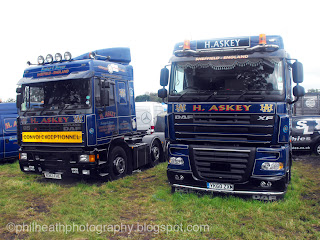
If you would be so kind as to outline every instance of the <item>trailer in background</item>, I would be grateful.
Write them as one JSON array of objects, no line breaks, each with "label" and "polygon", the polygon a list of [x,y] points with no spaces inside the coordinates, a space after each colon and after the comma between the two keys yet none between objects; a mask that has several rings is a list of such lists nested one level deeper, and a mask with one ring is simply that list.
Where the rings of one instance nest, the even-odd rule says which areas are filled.
[{"label": "trailer in background", "polygon": [[17,111],[16,104],[14,103],[0,103],[0,129],[1,133],[0,138],[0,157],[1,161],[9,159],[13,159],[18,157],[18,153],[19,147],[17,140]]}]

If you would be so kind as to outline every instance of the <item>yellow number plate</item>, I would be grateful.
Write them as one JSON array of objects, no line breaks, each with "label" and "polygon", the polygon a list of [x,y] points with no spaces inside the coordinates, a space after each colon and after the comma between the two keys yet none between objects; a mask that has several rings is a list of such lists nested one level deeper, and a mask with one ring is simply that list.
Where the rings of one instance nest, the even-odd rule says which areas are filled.
[{"label": "yellow number plate", "polygon": [[70,131],[66,132],[23,132],[22,135],[22,141],[25,142],[35,142],[56,143],[82,143],[82,132],[76,131]]}]

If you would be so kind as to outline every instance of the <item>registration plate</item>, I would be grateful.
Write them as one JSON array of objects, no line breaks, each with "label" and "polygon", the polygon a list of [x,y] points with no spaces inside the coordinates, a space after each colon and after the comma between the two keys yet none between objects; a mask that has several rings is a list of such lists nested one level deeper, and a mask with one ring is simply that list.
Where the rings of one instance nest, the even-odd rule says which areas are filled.
[{"label": "registration plate", "polygon": [[44,173],[44,177],[46,178],[57,179],[62,179],[62,178],[61,174],[46,173]]},{"label": "registration plate", "polygon": [[207,183],[207,187],[208,189],[221,190],[225,190],[232,191],[234,190],[234,186],[233,184],[221,183]]}]

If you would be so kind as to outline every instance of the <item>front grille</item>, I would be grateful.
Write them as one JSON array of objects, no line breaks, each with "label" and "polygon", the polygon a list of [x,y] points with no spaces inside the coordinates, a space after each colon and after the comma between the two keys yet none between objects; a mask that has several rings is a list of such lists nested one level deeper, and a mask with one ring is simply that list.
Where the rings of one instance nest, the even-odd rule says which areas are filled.
[{"label": "front grille", "polygon": [[[274,130],[274,124],[275,122],[274,115],[241,114],[183,114],[183,118],[176,114],[174,127],[176,140],[182,141],[223,142],[233,142],[240,143],[238,142],[253,143],[271,143]],[[267,115],[270,119],[265,120]]]},{"label": "front grille", "polygon": [[230,182],[242,182],[247,180],[250,175],[252,171],[254,159],[255,152],[255,148],[239,148],[217,147],[208,147],[195,146],[191,147],[191,155],[193,159],[193,164],[192,168],[194,175],[200,179],[207,181]]}]

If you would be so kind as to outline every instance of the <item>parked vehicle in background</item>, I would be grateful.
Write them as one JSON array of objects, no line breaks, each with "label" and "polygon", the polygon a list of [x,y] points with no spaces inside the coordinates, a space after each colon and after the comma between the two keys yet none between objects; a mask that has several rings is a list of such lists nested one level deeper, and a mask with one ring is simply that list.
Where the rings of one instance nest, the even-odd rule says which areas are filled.
[{"label": "parked vehicle in background", "polygon": [[294,115],[295,115],[292,119],[292,135],[291,137],[293,153],[298,154],[304,152],[309,153],[313,153],[320,156],[320,93],[307,93],[302,97],[294,104]]},{"label": "parked vehicle in background", "polygon": [[320,93],[306,93],[305,96],[301,97],[294,105],[294,115],[299,116],[319,116],[320,114]]},{"label": "parked vehicle in background", "polygon": [[158,102],[136,102],[136,109],[137,129],[138,131],[145,132],[148,134],[150,134],[154,133],[157,122],[158,116],[161,115],[165,114],[164,105]]},{"label": "parked vehicle in background", "polygon": [[0,103],[0,129],[1,133],[0,138],[0,157],[1,161],[6,160],[14,159],[18,157],[18,153],[19,147],[17,140],[17,116],[18,116],[17,112],[16,103]]}]

